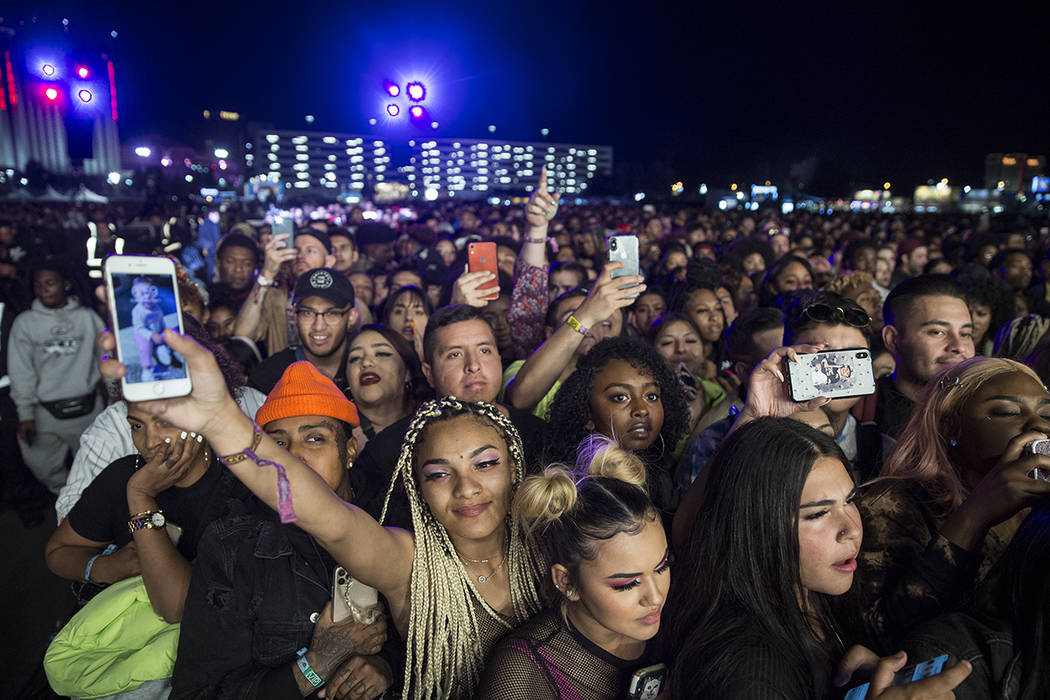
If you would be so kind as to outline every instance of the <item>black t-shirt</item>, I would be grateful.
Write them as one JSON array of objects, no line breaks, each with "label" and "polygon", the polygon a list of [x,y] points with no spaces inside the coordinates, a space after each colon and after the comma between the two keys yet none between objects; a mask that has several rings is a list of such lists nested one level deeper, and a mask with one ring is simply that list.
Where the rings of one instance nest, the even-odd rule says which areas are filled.
[{"label": "black t-shirt", "polygon": [[[68,516],[71,527],[82,537],[99,542],[111,542],[122,548],[134,539],[127,526],[131,515],[128,508],[126,492],[127,482],[144,461],[140,455],[131,455],[114,461],[96,477],[86,489]],[[197,544],[207,525],[220,514],[219,510],[230,490],[229,479],[224,479],[224,469],[214,459],[206,473],[192,485],[184,488],[172,487],[158,494],[156,500],[167,521],[183,529],[175,548],[190,562],[196,557]]]},{"label": "black t-shirt", "polygon": [[[414,416],[410,415],[390,425],[367,442],[350,472],[351,484],[354,494],[353,503],[367,512],[378,520],[389,485],[403,447],[406,434]],[[522,440],[527,474],[539,471],[539,457],[543,451],[547,430],[547,423],[528,412],[508,406],[509,418],[517,429]],[[392,495],[385,525],[412,529],[411,514],[404,488],[398,488]]]}]

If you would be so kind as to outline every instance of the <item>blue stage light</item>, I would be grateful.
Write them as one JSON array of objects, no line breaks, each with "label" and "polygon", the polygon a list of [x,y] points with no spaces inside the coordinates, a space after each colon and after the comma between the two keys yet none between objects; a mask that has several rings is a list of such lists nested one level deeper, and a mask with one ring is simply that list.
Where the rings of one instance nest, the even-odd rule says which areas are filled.
[{"label": "blue stage light", "polygon": [[78,96],[82,102],[86,103],[90,102],[92,98],[92,93],[86,89],[82,89],[77,92]]},{"label": "blue stage light", "polygon": [[51,77],[55,75],[56,70],[54,66],[50,64],[43,64],[41,68],[41,72],[46,76]]},{"label": "blue stage light", "polygon": [[406,91],[409,99],[415,102],[420,102],[425,98],[426,94],[425,86],[420,82],[410,82],[406,87]]},{"label": "blue stage light", "polygon": [[399,107],[395,104],[392,103],[387,105],[386,110],[390,117],[396,117],[399,115],[400,111]]}]

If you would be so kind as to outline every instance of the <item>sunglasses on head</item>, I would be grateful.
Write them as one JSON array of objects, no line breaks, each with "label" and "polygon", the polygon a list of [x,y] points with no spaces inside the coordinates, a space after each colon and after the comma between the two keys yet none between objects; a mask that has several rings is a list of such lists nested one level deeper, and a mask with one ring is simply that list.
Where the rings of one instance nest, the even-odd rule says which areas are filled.
[{"label": "sunglasses on head", "polygon": [[870,316],[860,308],[844,308],[840,306],[833,306],[822,303],[814,303],[804,308],[804,314],[813,321],[823,323],[843,322],[848,325],[858,328],[862,328],[868,326],[870,322]]}]

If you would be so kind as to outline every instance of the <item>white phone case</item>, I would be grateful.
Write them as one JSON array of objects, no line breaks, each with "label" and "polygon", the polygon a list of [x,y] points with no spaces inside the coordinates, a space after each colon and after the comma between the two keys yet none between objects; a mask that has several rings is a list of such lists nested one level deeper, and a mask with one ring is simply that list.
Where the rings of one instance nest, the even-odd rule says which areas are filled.
[{"label": "white phone case", "polygon": [[798,355],[798,362],[787,361],[789,385],[792,401],[803,402],[817,397],[842,398],[875,394],[875,380],[870,350],[866,348],[850,348]]}]

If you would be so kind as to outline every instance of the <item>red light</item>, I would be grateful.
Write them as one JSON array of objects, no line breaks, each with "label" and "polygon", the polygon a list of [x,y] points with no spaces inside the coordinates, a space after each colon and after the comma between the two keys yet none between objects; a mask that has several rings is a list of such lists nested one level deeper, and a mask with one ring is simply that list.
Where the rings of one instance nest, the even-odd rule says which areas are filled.
[{"label": "red light", "polygon": [[423,113],[423,107],[415,105],[410,108],[410,113],[413,118],[418,118],[422,117]]},{"label": "red light", "polygon": [[58,97],[58,93],[57,89],[53,88],[47,88],[45,91],[45,97],[50,101],[55,101]]},{"label": "red light", "polygon": [[80,78],[84,79],[89,76],[89,68],[82,66],[77,68],[77,74]]},{"label": "red light", "polygon": [[118,121],[116,85],[115,82],[114,66],[112,61],[107,61],[107,67],[109,80],[111,104],[111,115],[114,122]]}]

